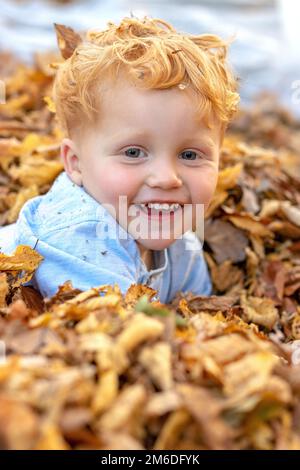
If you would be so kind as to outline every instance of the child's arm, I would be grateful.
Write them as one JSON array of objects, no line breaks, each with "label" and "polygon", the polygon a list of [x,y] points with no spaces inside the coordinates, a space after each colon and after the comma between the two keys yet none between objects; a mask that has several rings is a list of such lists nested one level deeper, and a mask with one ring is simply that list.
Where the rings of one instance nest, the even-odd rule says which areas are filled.
[{"label": "child's arm", "polygon": [[[135,280],[130,271],[121,267],[122,263],[117,264],[117,259],[108,255],[99,255],[104,257],[109,256],[105,262],[96,264],[92,263],[81,257],[74,245],[74,253],[69,253],[56,247],[52,246],[44,241],[39,240],[36,249],[44,258],[34,275],[34,279],[43,297],[50,297],[55,294],[59,285],[63,284],[66,280],[71,280],[73,287],[83,290],[87,290],[93,287],[97,287],[102,284],[118,284],[123,294],[125,294],[127,290]],[[95,254],[94,260],[100,258]]]},{"label": "child's arm", "polygon": [[96,229],[97,222],[93,220],[83,220],[77,223],[50,228],[48,225],[39,227],[39,232],[35,234],[24,211],[17,223],[15,245],[25,244],[33,248],[44,258],[37,269],[32,279],[28,285],[33,285],[38,288],[43,297],[50,297],[55,294],[59,286],[69,279],[72,283],[74,288],[85,290],[104,284],[118,284],[122,293],[125,294],[130,285],[135,282],[136,267],[134,259],[120,243],[118,239],[110,238],[103,240],[98,237]]}]

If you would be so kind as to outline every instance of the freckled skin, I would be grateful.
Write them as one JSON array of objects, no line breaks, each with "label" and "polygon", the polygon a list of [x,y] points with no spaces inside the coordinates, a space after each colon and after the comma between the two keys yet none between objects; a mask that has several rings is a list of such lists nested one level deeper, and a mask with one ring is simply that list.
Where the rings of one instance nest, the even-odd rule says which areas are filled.
[{"label": "freckled skin", "polygon": [[[150,200],[169,200],[192,204],[203,204],[206,211],[214,193],[217,183],[221,134],[221,125],[214,120],[212,128],[207,127],[203,118],[196,117],[193,93],[174,88],[159,90],[141,90],[124,80],[115,84],[105,92],[101,105],[101,116],[98,123],[86,130],[81,136],[62,140],[61,153],[65,169],[74,183],[84,186],[85,190],[100,203],[110,204],[116,211],[116,220],[124,226],[118,214],[120,195],[126,196],[128,205]],[[161,250],[171,245],[175,240],[173,231],[168,239],[139,238],[137,242],[142,257],[149,268],[152,264],[152,250]],[[127,227],[134,218],[126,213]],[[195,228],[195,222],[193,218],[187,230]]]}]

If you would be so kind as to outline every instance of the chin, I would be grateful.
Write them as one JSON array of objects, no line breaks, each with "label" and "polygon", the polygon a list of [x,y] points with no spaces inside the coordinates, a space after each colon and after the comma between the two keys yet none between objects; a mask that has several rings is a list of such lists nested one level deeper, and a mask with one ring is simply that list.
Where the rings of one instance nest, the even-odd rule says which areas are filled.
[{"label": "chin", "polygon": [[146,249],[155,251],[162,250],[169,247],[171,245],[176,241],[175,237],[174,239],[141,239],[135,240]]}]

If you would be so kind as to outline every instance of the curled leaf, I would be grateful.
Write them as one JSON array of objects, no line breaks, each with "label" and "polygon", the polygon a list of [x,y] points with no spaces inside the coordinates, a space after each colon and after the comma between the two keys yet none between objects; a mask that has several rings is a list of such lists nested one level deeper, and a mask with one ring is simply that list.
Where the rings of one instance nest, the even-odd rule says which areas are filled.
[{"label": "curled leaf", "polygon": [[82,41],[82,37],[71,28],[64,25],[54,23],[57,39],[58,44],[61,54],[64,59],[67,59],[72,56],[73,53],[76,48]]}]

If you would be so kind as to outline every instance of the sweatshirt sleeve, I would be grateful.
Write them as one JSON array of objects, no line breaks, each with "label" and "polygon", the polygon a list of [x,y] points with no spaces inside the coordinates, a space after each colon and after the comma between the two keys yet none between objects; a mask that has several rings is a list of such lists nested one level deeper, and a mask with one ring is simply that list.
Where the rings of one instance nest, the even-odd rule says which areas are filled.
[{"label": "sweatshirt sleeve", "polygon": [[13,223],[0,228],[0,249],[1,253],[8,255],[11,255],[14,251],[16,247],[15,243],[16,223]]},{"label": "sweatshirt sleeve", "polygon": [[71,253],[40,240],[39,239],[36,249],[44,258],[34,275],[34,279],[41,293],[45,297],[50,297],[55,294],[59,286],[69,279],[72,283],[73,287],[83,290],[87,290],[93,287],[97,287],[103,284],[118,284],[122,293],[125,294],[130,285],[136,281],[125,269],[122,273],[120,267],[115,265],[112,259],[102,263],[93,264],[78,256],[75,251]]},{"label": "sweatshirt sleeve", "polygon": [[73,183],[64,171],[56,179],[51,188],[46,194],[37,196],[25,202],[19,214],[16,224],[5,228],[0,234],[0,242],[3,241],[2,252],[11,254],[18,245],[26,245],[36,250],[44,258],[39,265],[30,281],[23,285],[32,285],[38,289],[44,297],[52,297],[57,291],[59,286],[67,281],[71,281],[74,287],[81,290],[85,290],[102,285],[111,285],[118,284],[124,295],[131,284],[136,282],[137,272],[137,262],[134,250],[128,250],[126,243],[119,235],[119,226],[114,217],[83,188]]},{"label": "sweatshirt sleeve", "polygon": [[40,234],[38,239],[35,235],[20,231],[16,240],[17,244],[27,244],[36,250],[43,258],[32,279],[32,285],[36,285],[43,297],[52,297],[57,291],[59,286],[66,281],[71,281],[74,288],[85,290],[105,284],[118,284],[122,293],[125,294],[130,285],[136,282],[135,274],[136,270],[134,261],[116,239],[101,240],[95,233],[95,221],[85,221],[51,231]]}]

